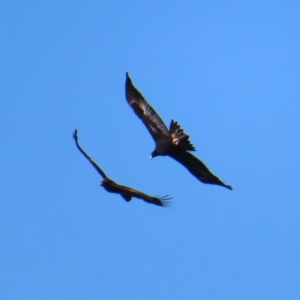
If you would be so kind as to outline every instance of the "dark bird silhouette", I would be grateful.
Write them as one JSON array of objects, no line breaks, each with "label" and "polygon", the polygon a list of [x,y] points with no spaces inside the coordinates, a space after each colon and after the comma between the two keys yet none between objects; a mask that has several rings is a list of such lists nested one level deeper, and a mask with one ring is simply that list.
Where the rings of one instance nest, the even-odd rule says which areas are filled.
[{"label": "dark bird silhouette", "polygon": [[161,155],[162,156],[170,156],[188,169],[196,178],[205,183],[220,185],[232,190],[232,187],[223,183],[219,178],[212,174],[208,168],[197,158],[187,151],[194,151],[196,150],[190,141],[188,135],[184,133],[179,124],[173,120],[171,121],[169,130],[160,117],[152,107],[147,102],[141,93],[133,85],[128,73],[126,73],[126,84],[125,82],[126,100],[135,113],[142,121],[150,133],[155,142],[156,146],[154,150],[151,154],[150,158]]},{"label": "dark bird silhouette", "polygon": [[160,197],[153,197],[139,191],[126,186],[123,186],[118,184],[112,180],[108,178],[101,168],[95,163],[81,147],[79,144],[77,130],[72,135],[76,143],[78,149],[93,166],[98,172],[102,176],[103,180],[99,184],[104,187],[105,190],[111,193],[115,193],[120,194],[128,203],[133,197],[144,200],[145,202],[154,204],[160,206],[167,207],[165,206],[170,206],[170,201],[171,197],[166,196]]}]

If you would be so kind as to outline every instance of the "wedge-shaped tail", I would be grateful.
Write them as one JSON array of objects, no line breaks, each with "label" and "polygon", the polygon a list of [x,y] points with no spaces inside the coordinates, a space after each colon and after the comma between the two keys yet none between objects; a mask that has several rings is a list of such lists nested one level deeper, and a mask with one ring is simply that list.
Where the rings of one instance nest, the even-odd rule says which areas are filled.
[{"label": "wedge-shaped tail", "polygon": [[174,145],[179,146],[184,149],[188,151],[194,151],[196,150],[194,146],[191,143],[189,139],[189,135],[185,134],[183,130],[180,126],[176,121],[172,120],[171,122],[169,131]]}]

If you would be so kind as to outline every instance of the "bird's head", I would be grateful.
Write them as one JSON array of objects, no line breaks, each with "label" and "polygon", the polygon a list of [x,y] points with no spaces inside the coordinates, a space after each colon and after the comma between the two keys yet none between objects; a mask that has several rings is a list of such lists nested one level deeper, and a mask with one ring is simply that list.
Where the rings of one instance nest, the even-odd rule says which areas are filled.
[{"label": "bird's head", "polygon": [[151,153],[150,158],[151,159],[159,155],[159,153],[156,149]]}]

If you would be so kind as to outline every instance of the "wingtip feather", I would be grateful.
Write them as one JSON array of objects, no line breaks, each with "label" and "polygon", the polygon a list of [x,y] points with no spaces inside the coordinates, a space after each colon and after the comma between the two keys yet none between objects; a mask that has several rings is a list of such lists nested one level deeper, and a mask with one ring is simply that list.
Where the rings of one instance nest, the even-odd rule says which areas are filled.
[{"label": "wingtip feather", "polygon": [[161,202],[161,206],[164,207],[170,207],[172,205],[172,201],[168,201],[172,199],[173,198],[168,195],[164,195],[166,196],[157,196],[157,197]]},{"label": "wingtip feather", "polygon": [[72,134],[75,141],[79,140],[78,139],[78,132],[76,128]]},{"label": "wingtip feather", "polygon": [[224,186],[231,190],[233,190],[233,187],[229,185],[226,185]]}]

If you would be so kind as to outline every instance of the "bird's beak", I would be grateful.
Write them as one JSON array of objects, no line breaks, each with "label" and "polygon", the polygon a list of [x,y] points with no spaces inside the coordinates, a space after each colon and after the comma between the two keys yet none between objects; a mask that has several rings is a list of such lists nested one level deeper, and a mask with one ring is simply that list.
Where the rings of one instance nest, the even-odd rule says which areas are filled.
[{"label": "bird's beak", "polygon": [[153,157],[151,154],[149,158],[151,160]]}]

